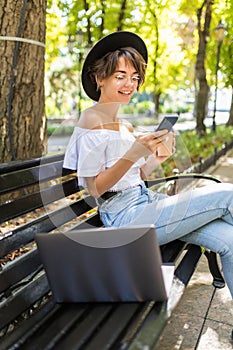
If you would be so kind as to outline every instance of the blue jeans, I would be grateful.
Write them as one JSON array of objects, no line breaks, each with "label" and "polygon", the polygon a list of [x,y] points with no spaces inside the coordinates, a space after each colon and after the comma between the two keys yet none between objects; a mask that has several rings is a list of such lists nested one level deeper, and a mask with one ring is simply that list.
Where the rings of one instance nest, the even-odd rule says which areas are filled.
[{"label": "blue jeans", "polygon": [[233,184],[216,183],[214,184],[198,188],[172,196],[156,193],[146,188],[144,184],[120,192],[115,196],[104,202],[99,208],[101,219],[106,227],[112,226],[117,227],[148,224],[154,224],[156,229],[159,244],[164,244],[173,240],[178,239],[204,247],[219,254],[221,258],[222,267],[225,279],[233,298]]}]

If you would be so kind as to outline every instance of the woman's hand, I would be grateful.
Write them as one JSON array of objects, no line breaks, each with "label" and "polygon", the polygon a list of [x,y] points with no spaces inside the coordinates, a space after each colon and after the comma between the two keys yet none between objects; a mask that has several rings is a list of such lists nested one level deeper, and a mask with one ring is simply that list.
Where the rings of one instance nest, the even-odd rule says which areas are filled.
[{"label": "woman's hand", "polygon": [[[166,153],[168,154],[164,156],[159,156],[158,153],[158,149],[156,153],[157,154],[152,154],[148,156],[146,161],[141,167],[141,175],[144,180],[146,179],[148,175],[162,163],[170,157],[175,151],[175,137],[174,133],[169,133],[169,137],[171,137],[171,147],[172,145],[170,152]],[[167,135],[166,139],[168,137]]]},{"label": "woman's hand", "polygon": [[[167,157],[158,157],[158,149],[163,143],[166,144],[166,139],[169,135],[175,135],[172,133],[168,133],[167,129],[154,132],[150,133],[146,133],[138,135],[134,143],[125,156],[130,160],[133,162],[135,162],[139,159],[148,155],[152,154],[161,162],[167,159]],[[174,136],[170,137],[174,138]]]},{"label": "woman's hand", "polygon": [[175,135],[173,132],[169,132],[166,136],[165,142],[160,146],[159,146],[157,150],[157,154],[155,156],[158,162],[161,163],[168,159],[170,156],[174,154],[175,150]]}]

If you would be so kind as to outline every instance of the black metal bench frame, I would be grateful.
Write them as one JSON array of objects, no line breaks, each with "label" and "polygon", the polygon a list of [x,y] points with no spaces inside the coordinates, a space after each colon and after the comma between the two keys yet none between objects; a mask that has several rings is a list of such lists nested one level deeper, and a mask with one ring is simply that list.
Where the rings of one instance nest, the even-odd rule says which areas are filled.
[{"label": "black metal bench frame", "polygon": [[[76,174],[62,169],[63,155],[54,156],[0,165],[0,221],[7,226],[12,220],[22,220],[24,214],[31,213],[37,217],[24,224],[18,223],[17,227],[8,231],[0,236],[0,260],[1,264],[0,277],[0,349],[70,349],[130,349],[153,348],[160,336],[163,329],[175,306],[180,299],[197,265],[203,250],[198,246],[186,244],[178,240],[160,247],[164,262],[174,262],[176,266],[173,286],[171,295],[167,301],[162,303],[155,302],[135,303],[97,303],[57,305],[53,300],[34,240],[35,233],[46,233],[59,229],[64,230],[63,225],[68,225],[70,229],[81,229],[93,226],[98,227],[102,225],[97,211],[92,209],[96,206],[94,199],[78,188]],[[176,175],[169,178],[160,179],[148,182],[149,187],[168,182],[172,184],[173,191],[180,179],[206,179],[221,182],[209,176],[197,174],[188,175]],[[212,283],[217,287],[223,287],[225,283],[217,264],[216,254],[209,252],[205,252],[209,262],[210,270],[214,278]],[[53,210],[48,213],[39,214],[43,207],[54,205]],[[64,198],[70,198],[68,203],[56,204]]]}]

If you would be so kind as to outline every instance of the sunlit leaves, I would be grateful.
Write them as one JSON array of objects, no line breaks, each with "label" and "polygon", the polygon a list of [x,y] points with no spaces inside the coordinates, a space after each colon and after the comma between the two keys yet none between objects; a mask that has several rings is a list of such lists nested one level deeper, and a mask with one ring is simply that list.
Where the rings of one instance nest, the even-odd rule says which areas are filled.
[{"label": "sunlit leaves", "polygon": [[[139,34],[146,42],[149,54],[149,62],[145,87],[148,92],[158,93],[165,96],[170,90],[187,89],[194,91],[194,70],[198,45],[197,20],[197,10],[204,0],[122,0],[115,1],[105,0],[48,0],[46,57],[47,61],[46,69],[48,70],[52,60],[68,54],[67,45],[68,35],[74,35],[78,30],[84,33],[82,49],[93,44],[103,36],[119,29],[129,30]],[[223,42],[220,63],[221,81],[228,85],[232,85],[233,76],[232,43],[232,22],[233,0],[214,0],[210,35],[207,47],[207,56],[205,64],[207,72],[208,85],[214,85],[214,80],[216,56],[216,43],[213,36],[213,29],[221,18],[226,22],[228,28],[226,37]],[[79,65],[73,64],[74,75],[78,74]]]}]

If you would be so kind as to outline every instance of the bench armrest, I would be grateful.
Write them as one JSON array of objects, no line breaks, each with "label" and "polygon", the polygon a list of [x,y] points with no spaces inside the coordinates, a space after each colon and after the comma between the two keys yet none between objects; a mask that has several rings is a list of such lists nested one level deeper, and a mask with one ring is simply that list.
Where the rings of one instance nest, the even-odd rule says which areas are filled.
[{"label": "bench armrest", "polygon": [[147,187],[150,187],[161,183],[165,183],[170,181],[190,179],[197,179],[210,180],[219,183],[221,183],[222,182],[218,179],[210,175],[204,174],[191,173],[189,174],[178,174],[170,176],[146,181]]}]

